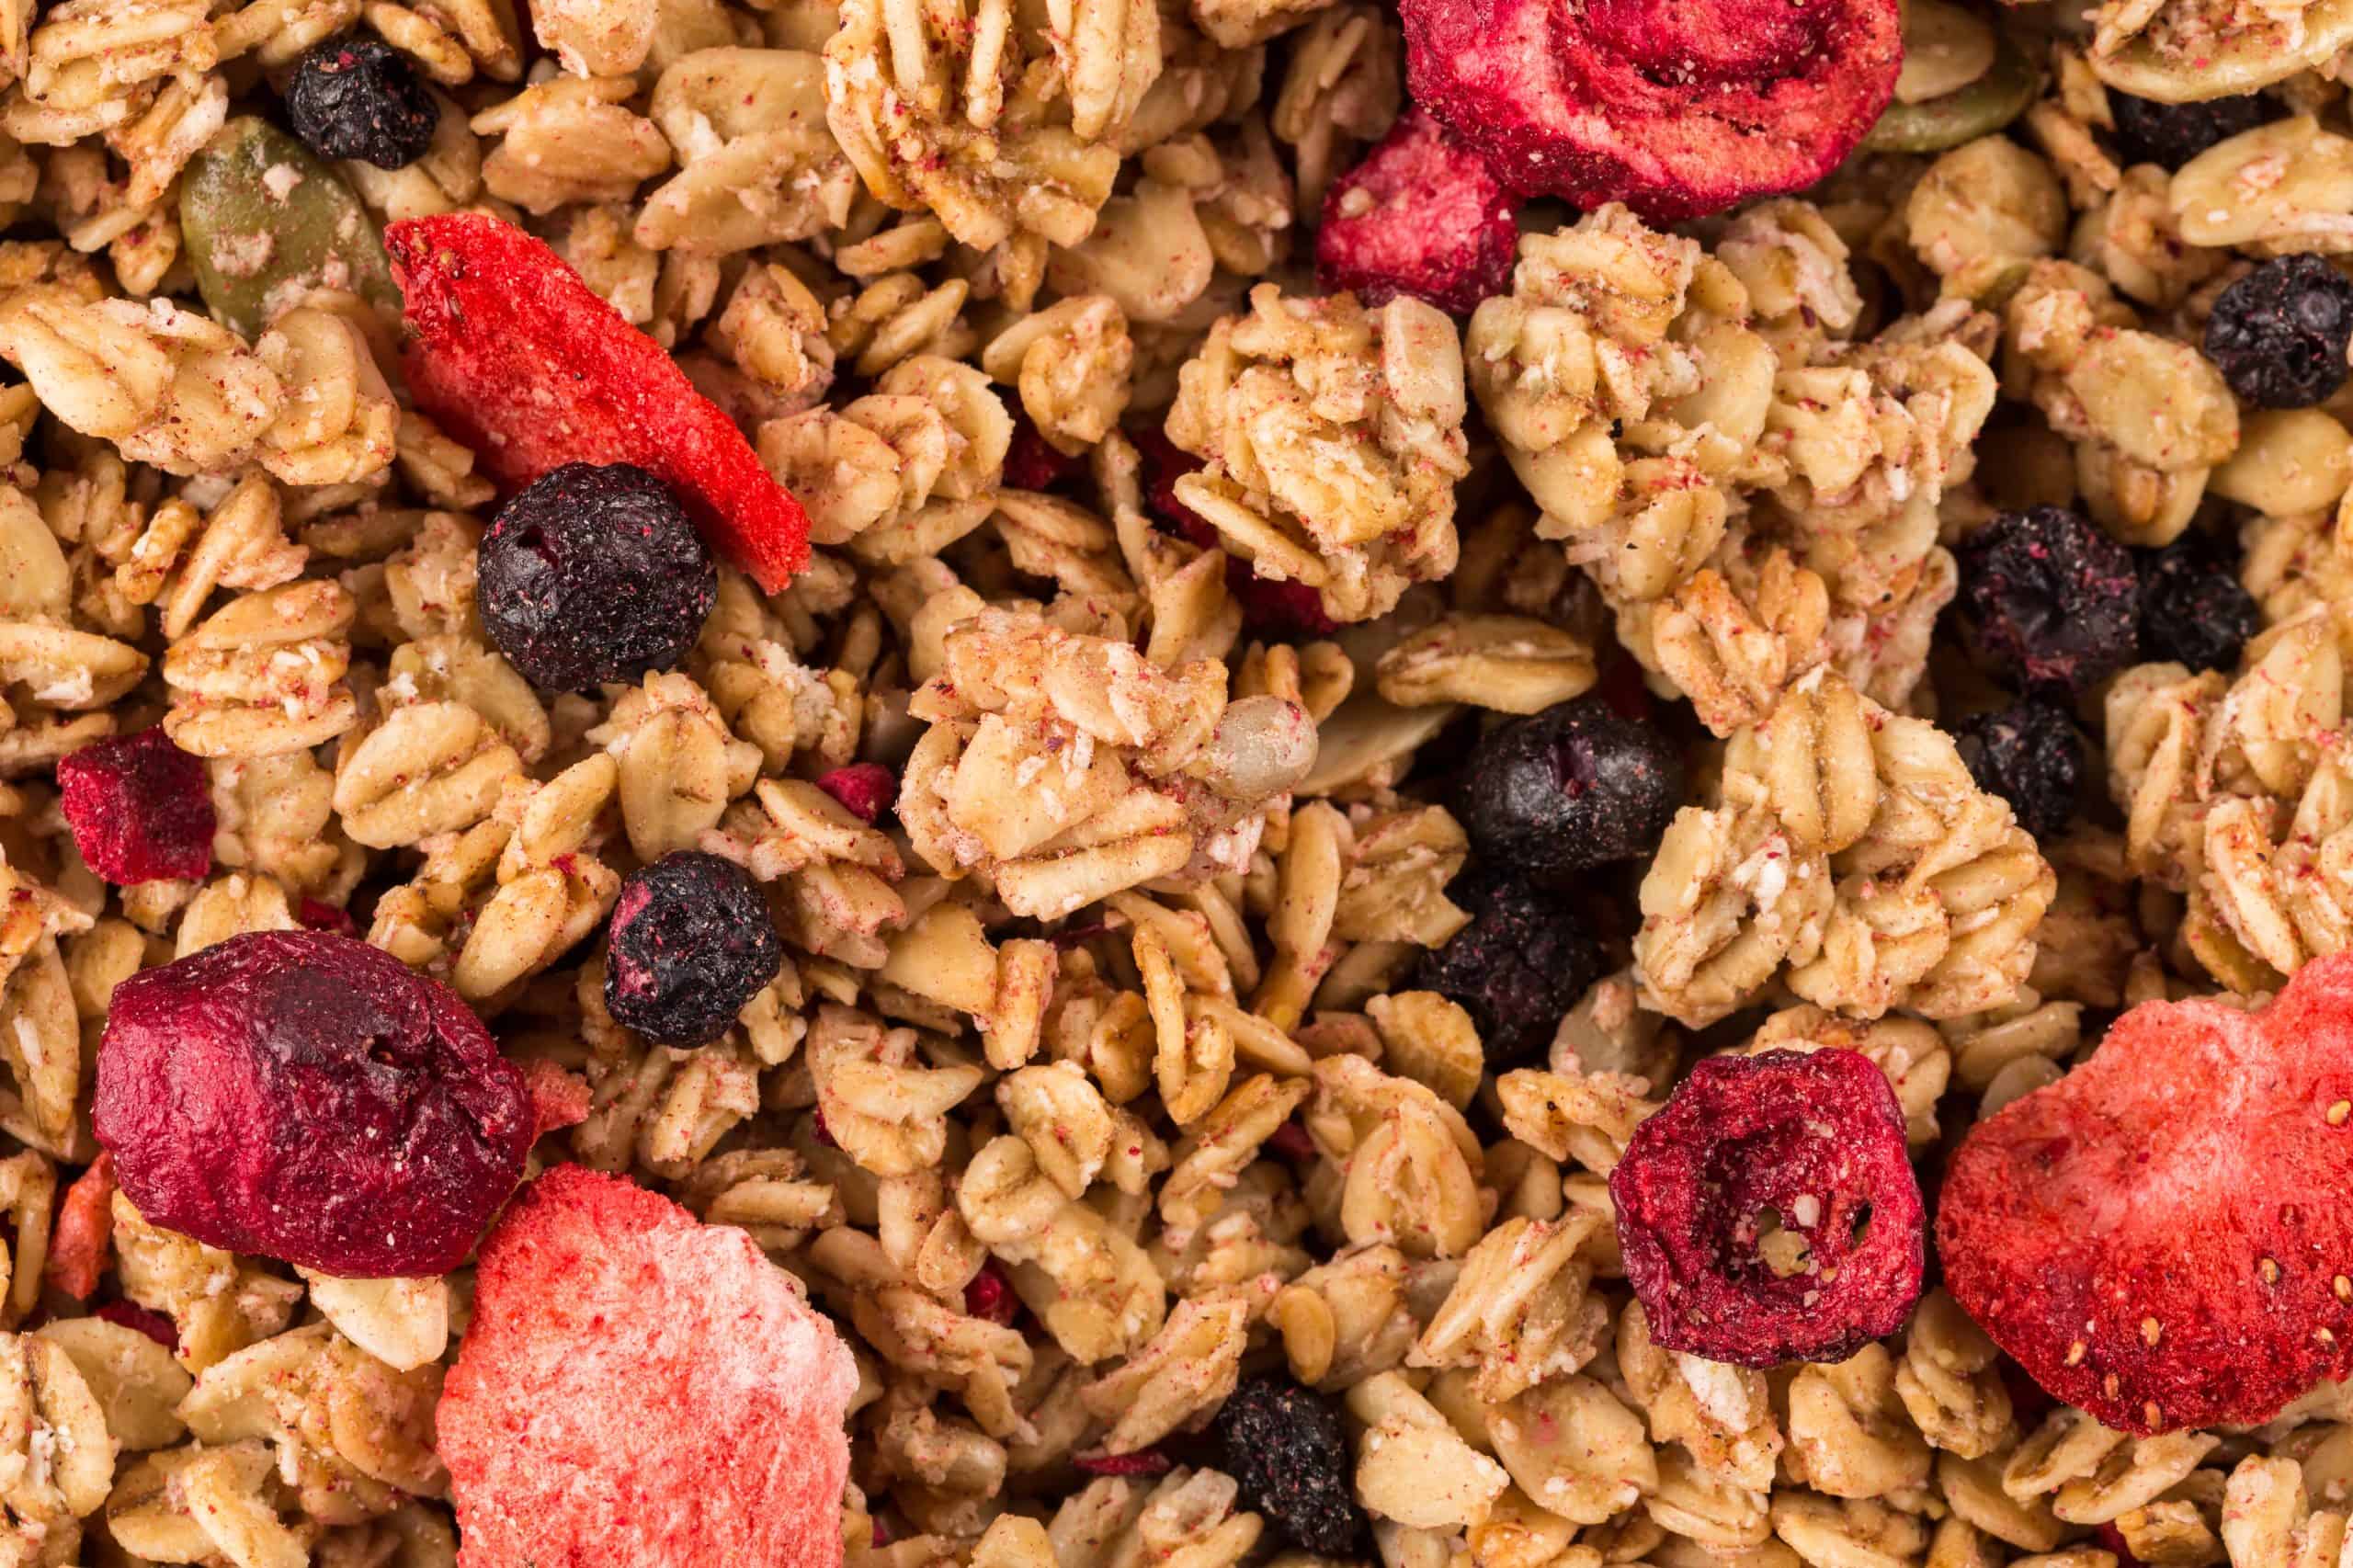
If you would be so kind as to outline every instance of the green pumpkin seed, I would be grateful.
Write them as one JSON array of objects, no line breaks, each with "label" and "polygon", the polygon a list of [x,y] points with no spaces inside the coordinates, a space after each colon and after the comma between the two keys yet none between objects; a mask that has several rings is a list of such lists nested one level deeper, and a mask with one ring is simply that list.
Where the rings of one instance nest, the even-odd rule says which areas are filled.
[{"label": "green pumpkin seed", "polygon": [[2034,98],[2035,73],[2026,59],[2006,38],[2001,40],[1993,65],[1974,82],[1952,93],[1917,104],[1892,103],[1863,140],[1865,151],[1926,153],[1943,152],[2002,129],[2025,110]]},{"label": "green pumpkin seed", "polygon": [[179,219],[200,294],[218,320],[249,340],[314,287],[347,290],[396,315],[401,304],[375,221],[339,176],[293,138],[257,118],[231,120],[189,164],[180,187]]}]

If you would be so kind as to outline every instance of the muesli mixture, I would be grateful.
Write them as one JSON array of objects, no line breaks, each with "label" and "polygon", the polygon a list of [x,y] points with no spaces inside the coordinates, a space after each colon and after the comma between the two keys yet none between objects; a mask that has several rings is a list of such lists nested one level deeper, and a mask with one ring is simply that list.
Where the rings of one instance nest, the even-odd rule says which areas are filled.
[{"label": "muesli mixture", "polygon": [[0,0],[0,1568],[2334,1568],[2353,1559],[2353,0]]}]

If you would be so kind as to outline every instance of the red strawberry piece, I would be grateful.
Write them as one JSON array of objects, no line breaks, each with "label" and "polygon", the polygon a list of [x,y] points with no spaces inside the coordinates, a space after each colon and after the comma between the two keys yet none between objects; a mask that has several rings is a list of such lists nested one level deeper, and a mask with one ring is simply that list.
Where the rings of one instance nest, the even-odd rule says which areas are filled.
[{"label": "red strawberry piece", "polygon": [[1400,0],[1412,97],[1487,157],[1495,174],[1523,193],[1560,195],[1584,208],[1620,199],[1654,222],[1719,211],[1746,198],[1799,189],[1827,175],[1857,145],[1892,97],[1902,57],[1897,0],[1694,0],[1672,6],[1645,0]]},{"label": "red strawberry piece", "polygon": [[[1177,448],[1158,426],[1138,426],[1130,432],[1142,458],[1145,508],[1157,520],[1199,549],[1222,549],[1216,528],[1176,498],[1173,487],[1176,479],[1202,469],[1206,464]],[[1319,636],[1335,631],[1337,624],[1323,612],[1317,591],[1302,583],[1259,578],[1247,562],[1230,556],[1226,571],[1228,589],[1243,608],[1245,623],[1252,631]]]},{"label": "red strawberry piece", "polygon": [[1130,1476],[1163,1474],[1173,1469],[1173,1460],[1165,1453],[1150,1449],[1132,1452],[1074,1456],[1073,1464],[1083,1472],[1098,1476]]},{"label": "red strawberry piece", "polygon": [[585,1122],[593,1106],[593,1095],[585,1079],[546,1059],[537,1057],[521,1064],[529,1093],[533,1122],[533,1141],[552,1131]]},{"label": "red strawberry piece", "polygon": [[1456,315],[1469,314],[1484,297],[1507,292],[1518,233],[1513,217],[1520,204],[1506,192],[1482,155],[1418,108],[1409,109],[1362,161],[1333,184],[1324,199],[1316,242],[1317,280],[1327,290],[1353,290],[1370,306],[1406,294]]},{"label": "red strawberry piece", "polygon": [[176,1351],[178,1343],[177,1329],[168,1317],[127,1301],[119,1301],[104,1304],[94,1310],[92,1316],[145,1335],[167,1350]]},{"label": "red strawberry piece", "polygon": [[875,763],[860,763],[832,769],[816,779],[817,786],[861,820],[871,824],[895,800],[897,780],[888,768]]},{"label": "red strawberry piece", "polygon": [[106,881],[123,886],[165,879],[199,880],[209,874],[216,818],[204,762],[176,747],[159,726],[129,735],[108,738],[64,756],[56,764],[62,809],[85,862]]},{"label": "red strawberry piece", "polygon": [[768,1261],[744,1231],[701,1224],[677,1205],[620,1178],[564,1165],[534,1182],[511,1206],[481,1247],[474,1313],[436,1415],[438,1448],[449,1471],[467,1568],[831,1568],[841,1562],[841,1508],[849,1456],[843,1420],[858,1379],[850,1353],[795,1278]]},{"label": "red strawberry piece", "polygon": [[1972,1129],[1956,1152],[1941,1188],[1937,1236],[1947,1287],[1968,1313],[2058,1401],[2081,1406],[2110,1428],[2142,1435],[2184,1427],[2259,1424],[2319,1381],[2353,1373],[2353,1216],[2344,1202],[2353,1166],[2353,953],[2308,963],[2259,1014],[2207,1000],[2143,1004],[2116,1021],[2093,1056],[2057,1083],[2023,1097]]},{"label": "red strawberry piece", "polygon": [[654,473],[679,494],[712,549],[771,592],[779,591],[807,560],[807,518],[798,502],[774,481],[728,415],[699,392],[665,350],[624,321],[543,243],[510,224],[483,214],[453,213],[392,222],[384,233],[414,337],[404,355],[406,382],[417,403],[477,455],[490,474],[512,490],[566,462],[632,463]]},{"label": "red strawberry piece", "polygon": [[77,1301],[86,1300],[96,1291],[107,1264],[111,1234],[111,1201],[116,1187],[110,1153],[102,1151],[95,1161],[71,1184],[58,1210],[44,1272],[47,1282]]},{"label": "red strawberry piece", "polygon": [[981,1318],[1002,1326],[1011,1326],[1020,1312],[1020,1303],[1006,1275],[994,1258],[983,1262],[980,1270],[967,1285],[963,1293],[966,1315]]},{"label": "red strawberry piece", "polygon": [[533,1125],[523,1074],[502,1057],[481,1021],[453,992],[366,943],[318,931],[249,932],[125,980],[113,992],[97,1065],[93,1125],[123,1191],[149,1221],[222,1249],[273,1257],[345,1278],[436,1275],[457,1267],[520,1178]]},{"label": "red strawberry piece", "polygon": [[1925,1210],[1906,1153],[1904,1116],[1883,1073],[1858,1051],[1827,1048],[1811,1052],[1786,1050],[1703,1059],[1675,1091],[1665,1108],[1640,1124],[1608,1182],[1626,1274],[1647,1313],[1653,1339],[1665,1347],[1718,1361],[1764,1368],[1791,1359],[1839,1362],[1901,1327],[1922,1287]]}]

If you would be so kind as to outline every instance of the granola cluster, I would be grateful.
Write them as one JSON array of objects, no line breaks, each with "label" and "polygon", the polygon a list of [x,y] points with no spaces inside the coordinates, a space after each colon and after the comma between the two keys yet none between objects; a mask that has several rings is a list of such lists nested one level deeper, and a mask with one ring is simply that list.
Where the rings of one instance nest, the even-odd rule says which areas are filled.
[{"label": "granola cluster", "polygon": [[[182,1027],[119,984],[234,944],[368,943],[495,1040],[533,1178],[568,1164],[676,1201],[658,1224],[847,1346],[847,1568],[2290,1568],[2339,1554],[2353,1413],[2336,1335],[2262,1296],[2287,1404],[2180,1426],[2125,1382],[2207,1317],[2121,1316],[2120,1340],[2021,1339],[2018,1301],[1921,1232],[1955,1149],[2023,1103],[2067,1133],[2015,1146],[2049,1167],[2126,1115],[2063,1107],[2171,1085],[2211,1112],[2188,1044],[2120,1089],[2086,1067],[2118,1014],[2165,1003],[2234,1051],[2260,1053],[2353,947],[2352,4],[2338,0],[2114,0],[2087,11],[1908,0],[1893,98],[1826,179],[1698,218],[1639,196],[1560,207],[1435,103],[1431,13],[1342,0],[63,0],[0,13],[0,1566],[506,1568],[470,1480],[529,1471],[529,1435],[486,1430],[461,1358],[495,1267],[353,1278],[170,1229],[95,1103],[129,1032]],[[495,562],[513,495],[556,464],[628,461],[718,562],[700,619],[620,678],[534,686]],[[767,924],[698,1046],[660,1040],[631,992],[668,937],[616,941],[681,856]],[[469,344],[450,222],[523,237],[615,343]],[[2231,1289],[2353,1302],[2296,1191]],[[807,534],[747,551],[714,449]],[[2116,1202],[2206,1236],[2186,1175],[2152,1166]],[[465,379],[536,353],[547,401]],[[2268,1191],[2267,1169],[2225,1136],[2206,1163]],[[1495,264],[1474,287],[1438,265],[1487,233]],[[2278,1146],[2328,1149],[2336,1090]],[[338,140],[335,95],[395,92]],[[1608,6],[1556,7],[1591,53]],[[350,1071],[407,1070],[387,1030]]]}]

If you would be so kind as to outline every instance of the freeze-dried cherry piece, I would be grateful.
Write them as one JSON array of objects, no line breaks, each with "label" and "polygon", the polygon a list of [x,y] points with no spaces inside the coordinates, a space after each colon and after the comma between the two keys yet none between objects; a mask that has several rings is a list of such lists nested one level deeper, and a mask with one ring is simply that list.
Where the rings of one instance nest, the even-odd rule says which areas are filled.
[{"label": "freeze-dried cherry piece", "polygon": [[894,803],[898,781],[887,767],[876,763],[857,763],[830,770],[814,780],[819,788],[862,821],[871,824]]},{"label": "freeze-dried cherry piece", "polygon": [[439,1275],[457,1266],[519,1179],[535,1123],[523,1073],[500,1056],[487,1030],[456,994],[366,943],[318,931],[244,933],[172,963],[139,972],[115,988],[97,1061],[94,1123],[98,1142],[112,1152],[119,1186],[149,1221],[226,1250],[268,1256],[344,1278]]},{"label": "freeze-dried cherry piece", "polygon": [[1401,0],[1413,98],[1487,157],[1497,176],[1526,194],[1556,194],[1586,208],[1619,199],[1653,221],[1680,219],[1722,210],[1745,198],[1800,189],[1830,173],[1856,146],[1891,100],[1903,57],[1897,0],[1692,0],[1670,6],[1649,0]]},{"label": "freeze-dried cherry piece", "polygon": [[414,337],[404,355],[405,382],[419,405],[475,454],[487,472],[511,491],[567,462],[635,463],[676,491],[713,551],[775,593],[807,562],[807,518],[798,502],[774,480],[730,417],[695,388],[666,350],[627,323],[543,242],[492,216],[460,212],[392,222],[384,234]]},{"label": "freeze-dried cherry piece", "polygon": [[1609,1179],[1626,1272],[1659,1346],[1713,1360],[1763,1369],[1791,1359],[1838,1362],[1902,1326],[1923,1281],[1925,1208],[1906,1152],[1904,1116],[1882,1071],[1858,1051],[1827,1049],[1712,1057],[1699,1062],[1662,1109],[1639,1126]]},{"label": "freeze-dried cherry piece", "polygon": [[1518,233],[1514,219],[1518,204],[1487,166],[1485,158],[1418,108],[1409,108],[1362,161],[1333,184],[1324,202],[1316,240],[1317,280],[1326,291],[1353,290],[1370,307],[1404,294],[1456,315],[1469,314],[1484,298],[1507,291]]},{"label": "freeze-dried cherry piece", "polygon": [[56,767],[61,808],[85,864],[108,881],[123,886],[165,879],[199,880],[209,874],[216,818],[203,760],[176,747],[160,726],[99,742],[61,758]]}]

